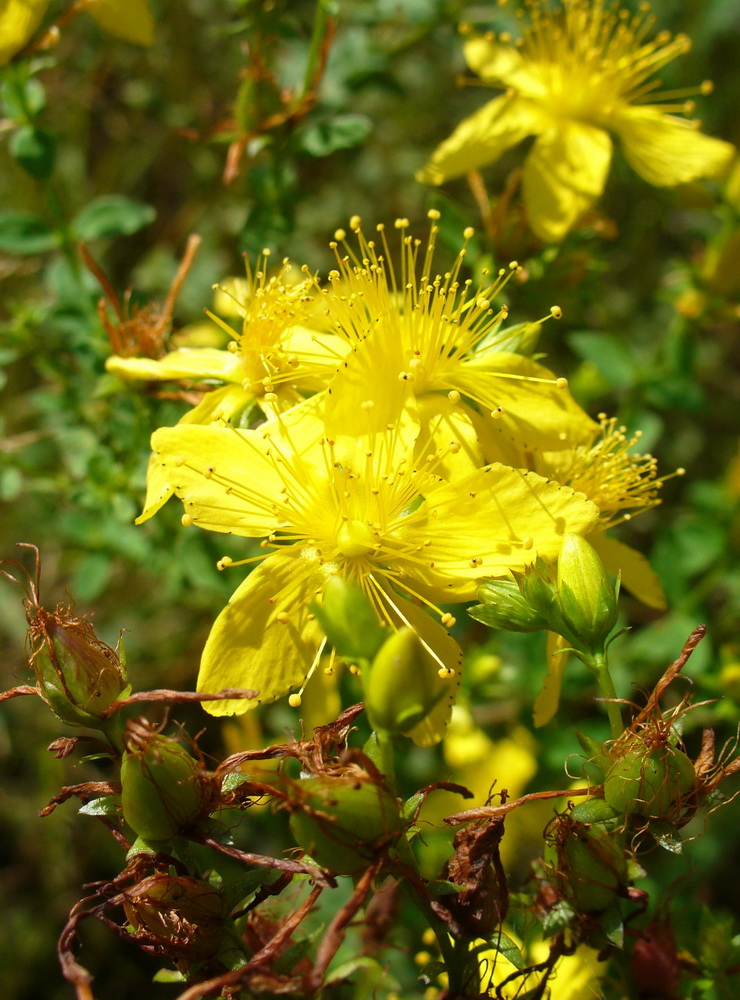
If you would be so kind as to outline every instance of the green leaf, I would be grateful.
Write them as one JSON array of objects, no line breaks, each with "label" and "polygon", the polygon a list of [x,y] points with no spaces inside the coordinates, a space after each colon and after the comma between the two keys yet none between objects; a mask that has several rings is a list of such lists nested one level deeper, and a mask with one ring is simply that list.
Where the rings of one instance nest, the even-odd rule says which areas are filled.
[{"label": "green leaf", "polygon": [[338,116],[330,120],[316,123],[308,127],[301,133],[300,140],[301,146],[306,152],[315,157],[325,157],[338,150],[352,148],[362,143],[368,136],[373,128],[373,123],[367,116],[359,114],[347,114]]},{"label": "green leaf", "polygon": [[0,214],[0,250],[10,254],[27,255],[35,255],[54,249],[58,244],[58,238],[55,232],[41,220],[28,213],[17,213],[8,212]]},{"label": "green leaf", "polygon": [[611,334],[580,331],[572,333],[566,338],[569,345],[578,356],[594,365],[609,385],[617,389],[627,389],[639,381],[640,369],[637,359],[624,342]]},{"label": "green leaf", "polygon": [[50,132],[30,126],[23,126],[14,133],[9,144],[11,154],[25,171],[37,180],[46,179],[53,171],[56,160],[56,140]]},{"label": "green leaf", "polygon": [[0,95],[7,117],[17,121],[25,121],[30,117],[35,117],[45,107],[46,101],[45,89],[38,79],[30,78],[24,81],[5,81],[0,88]]},{"label": "green leaf", "polygon": [[110,795],[94,799],[82,806],[78,811],[80,815],[95,816],[116,816],[120,808],[120,795]]},{"label": "green leaf", "polygon": [[130,235],[137,232],[152,222],[156,216],[156,210],[150,205],[134,200],[122,195],[105,195],[94,199],[77,215],[72,224],[77,237],[83,240],[90,240],[103,237],[114,237]]}]

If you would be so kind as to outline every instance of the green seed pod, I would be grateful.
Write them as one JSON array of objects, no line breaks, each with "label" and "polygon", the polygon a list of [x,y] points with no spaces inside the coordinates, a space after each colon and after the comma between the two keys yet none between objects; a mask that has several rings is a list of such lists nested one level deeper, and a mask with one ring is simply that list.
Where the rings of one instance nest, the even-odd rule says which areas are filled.
[{"label": "green seed pod", "polygon": [[159,733],[144,719],[128,722],[124,738],[125,750],[121,765],[122,807],[125,820],[140,837],[147,841],[167,840],[196,823],[206,814],[210,799],[208,781],[198,762],[174,740]]},{"label": "green seed pod", "polygon": [[37,607],[30,621],[29,633],[32,650],[30,661],[42,696],[54,713],[67,724],[97,728],[100,723],[100,716],[111,704],[127,694],[129,689],[124,669],[115,650],[100,641],[88,621]]},{"label": "green seed pod", "polygon": [[666,816],[675,804],[691,792],[695,785],[696,777],[693,764],[686,754],[676,748],[665,745],[650,750],[642,746],[633,748],[611,766],[605,778],[604,793],[606,801],[621,814],[635,814],[651,818]]},{"label": "green seed pod", "polygon": [[364,772],[358,770],[352,774],[311,776],[291,785],[291,806],[290,827],[296,841],[319,866],[341,875],[353,875],[367,867],[380,850],[397,840],[403,828],[398,802],[382,785],[377,784]]},{"label": "green seed pod", "polygon": [[627,884],[627,862],[623,848],[616,836],[605,831],[603,827],[574,821],[569,817],[565,817],[556,834],[556,842],[546,853],[545,858],[555,867],[559,886],[565,897],[581,912],[589,913],[603,911],[615,901],[620,889]]},{"label": "green seed pod", "polygon": [[224,929],[222,897],[218,890],[206,882],[187,876],[173,876],[159,872],[143,880],[132,888],[125,890],[123,906],[126,916],[134,931],[155,939],[157,945],[176,962],[181,971],[186,971],[190,965],[205,961],[215,956],[221,948]]},{"label": "green seed pod", "polygon": [[558,602],[563,620],[580,644],[591,652],[603,651],[606,640],[616,623],[618,611],[615,586],[609,577],[596,551],[581,536],[568,532],[564,538],[558,564]]},{"label": "green seed pod", "polygon": [[417,634],[411,628],[403,627],[387,638],[364,677],[364,702],[369,721],[374,730],[406,735],[426,717],[445,692],[445,685],[433,660],[425,655]]},{"label": "green seed pod", "polygon": [[616,818],[619,814],[604,798],[591,797],[575,805],[571,812],[571,818],[575,821],[588,824],[602,823],[606,823]]}]

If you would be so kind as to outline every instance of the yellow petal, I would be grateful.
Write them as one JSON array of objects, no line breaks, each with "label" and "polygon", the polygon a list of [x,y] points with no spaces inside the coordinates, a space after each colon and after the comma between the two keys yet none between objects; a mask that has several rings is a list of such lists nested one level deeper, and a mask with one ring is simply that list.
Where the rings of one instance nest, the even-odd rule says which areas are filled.
[{"label": "yellow petal", "polygon": [[324,390],[350,349],[349,342],[334,334],[318,332],[304,327],[297,326],[288,330],[280,342],[282,356],[289,356],[295,359],[296,380],[300,379],[300,387],[309,392]]},{"label": "yellow petal", "polygon": [[25,46],[39,25],[45,13],[49,0],[6,0],[0,6],[0,65],[4,65],[21,49]]},{"label": "yellow petal", "polygon": [[182,348],[169,353],[159,360],[144,358],[126,358],[114,355],[106,359],[106,368],[109,372],[127,378],[141,379],[150,381],[176,379],[215,379],[223,381],[240,382],[247,376],[243,361],[237,354],[212,348]]},{"label": "yellow petal", "polygon": [[621,584],[640,601],[650,607],[659,610],[664,610],[667,605],[662,585],[659,578],[645,557],[634,549],[600,532],[596,532],[588,536],[588,541],[598,553],[610,573],[615,577],[621,573]]},{"label": "yellow petal", "polygon": [[470,475],[487,463],[478,437],[481,419],[477,413],[463,403],[451,406],[446,396],[435,393],[427,393],[417,398],[420,430],[416,448],[417,452],[445,454],[451,441],[460,445],[459,451],[447,453],[440,462],[434,464],[434,473],[447,480],[453,482]]},{"label": "yellow petal", "polygon": [[567,646],[567,642],[560,636],[554,633],[547,633],[547,673],[540,691],[535,700],[533,708],[533,719],[535,727],[542,727],[554,717],[558,709],[563,677],[569,654],[561,651]]},{"label": "yellow petal", "polygon": [[105,31],[132,43],[144,46],[152,46],[154,34],[154,23],[146,0],[88,0],[84,8],[100,25]]},{"label": "yellow petal", "polygon": [[436,149],[428,163],[416,174],[418,182],[437,185],[448,179],[465,173],[496,161],[504,152],[530,135],[539,133],[545,127],[545,119],[537,106],[512,94],[505,94],[491,101],[462,122],[449,137]]},{"label": "yellow petal", "polygon": [[318,655],[323,633],[310,612],[309,604],[325,581],[316,556],[296,545],[285,550],[273,553],[247,577],[237,590],[214,624],[203,652],[198,682],[198,691],[212,693],[230,687],[250,688],[260,691],[256,699],[204,703],[203,707],[212,715],[240,714],[262,702],[273,701],[301,685]]},{"label": "yellow petal", "polygon": [[453,671],[452,677],[439,678],[441,697],[428,716],[408,734],[417,745],[428,746],[438,743],[444,736],[461,681],[462,651],[457,643],[442,625],[422,608],[384,588],[389,600],[388,612],[392,622],[397,626],[406,625],[415,631],[423,644],[425,657],[431,657],[436,667]]},{"label": "yellow petal", "polygon": [[469,67],[485,82],[494,85],[498,84],[515,90],[522,96],[538,99],[547,96],[547,89],[536,72],[536,64],[524,58],[515,46],[501,43],[490,37],[480,36],[469,39],[464,45],[464,55]]},{"label": "yellow petal", "polygon": [[[149,481],[164,484],[183,500],[186,515],[192,524],[204,529],[253,537],[265,536],[285,525],[285,516],[278,503],[284,483],[281,463],[275,461],[275,453],[282,452],[290,455],[290,460],[307,478],[323,460],[323,451],[314,447],[323,433],[323,422],[317,417],[318,405],[314,397],[291,409],[287,414],[264,424],[256,430],[240,431],[228,426],[181,423],[171,428],[161,428],[152,436],[152,449],[160,469],[150,469]],[[140,519],[151,516],[148,507]]]},{"label": "yellow petal", "polygon": [[[505,574],[510,569],[522,569],[538,556],[553,560],[559,553],[565,531],[587,534],[598,520],[598,508],[582,495],[535,474],[494,464],[454,484],[447,484],[429,491],[421,508],[409,517],[409,525],[403,534],[404,540],[414,548],[408,562],[407,575],[426,584],[439,602],[473,599],[477,583],[483,577]],[[404,555],[399,553],[393,564],[401,566],[406,562]]]},{"label": "yellow petal", "polygon": [[672,186],[704,177],[718,176],[728,169],[736,153],[732,144],[705,135],[696,129],[690,121],[648,109],[628,107],[610,124],[622,140],[625,156],[634,170],[649,183],[658,186]]},{"label": "yellow petal", "polygon": [[538,138],[525,162],[523,185],[525,206],[530,225],[539,238],[547,242],[557,242],[563,239],[585,210],[589,208],[603,191],[611,159],[612,143],[607,133],[602,129],[587,124],[563,121]]},{"label": "yellow petal", "polygon": [[245,391],[240,384],[228,384],[206,392],[201,402],[183,415],[179,422],[181,424],[189,423],[206,425],[230,420],[256,400],[253,393]]},{"label": "yellow petal", "polygon": [[492,350],[472,355],[455,375],[456,386],[461,392],[475,396],[489,412],[502,407],[501,425],[506,427],[510,435],[520,441],[523,451],[559,449],[593,436],[597,426],[574,400],[567,387],[558,388],[554,374],[543,366],[521,355]]}]

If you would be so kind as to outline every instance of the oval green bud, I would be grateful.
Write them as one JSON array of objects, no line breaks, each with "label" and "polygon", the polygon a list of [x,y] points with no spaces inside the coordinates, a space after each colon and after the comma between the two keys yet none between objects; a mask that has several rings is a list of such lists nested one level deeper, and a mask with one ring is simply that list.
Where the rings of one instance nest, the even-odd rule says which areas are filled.
[{"label": "oval green bud", "polygon": [[404,626],[387,638],[364,677],[364,701],[369,722],[374,730],[406,735],[427,716],[445,692],[445,685],[433,660],[425,654],[416,632]]},{"label": "oval green bud", "polygon": [[468,613],[473,619],[493,628],[527,633],[547,629],[549,623],[524,597],[517,580],[502,578],[486,580],[478,587],[477,596],[482,603],[468,609]]},{"label": "oval green bud", "polygon": [[202,962],[214,957],[220,950],[224,934],[223,902],[220,892],[207,882],[188,876],[174,876],[164,873],[156,873],[123,892],[123,907],[127,918],[135,932],[142,932],[154,938],[161,949],[174,959],[181,971],[187,971],[190,965]]},{"label": "oval green bud", "polygon": [[198,762],[174,740],[159,733],[144,719],[127,723],[124,739],[125,748],[121,765],[122,805],[124,819],[140,837],[147,841],[167,840],[196,823],[206,814],[210,799],[208,781]]},{"label": "oval green bud", "polygon": [[695,787],[696,777],[693,764],[686,754],[676,748],[667,745],[650,750],[644,747],[636,747],[614,762],[605,777],[604,792],[606,801],[621,814],[635,814],[650,818],[665,817],[677,803]]},{"label": "oval green bud", "polygon": [[358,588],[348,583],[339,575],[332,575],[325,585],[322,602],[313,604],[312,608],[328,639],[342,658],[352,661],[372,659],[388,635],[367,596]]},{"label": "oval green bud", "polygon": [[382,786],[366,775],[358,773],[354,775],[329,775],[313,776],[291,784],[291,806],[290,827],[296,841],[319,866],[341,875],[353,875],[367,867],[380,851],[397,840],[403,829],[398,801]]},{"label": "oval green bud", "polygon": [[574,640],[591,652],[603,651],[605,643],[617,620],[618,610],[615,585],[609,577],[597,553],[587,541],[577,534],[567,533],[564,538],[558,564],[558,603],[564,622],[574,635],[565,637]]}]

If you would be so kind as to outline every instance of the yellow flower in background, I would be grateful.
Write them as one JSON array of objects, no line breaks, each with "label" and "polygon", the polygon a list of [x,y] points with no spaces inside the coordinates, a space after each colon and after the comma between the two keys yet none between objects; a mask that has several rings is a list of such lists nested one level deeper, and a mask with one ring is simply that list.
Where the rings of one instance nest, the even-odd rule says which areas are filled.
[{"label": "yellow flower in background", "polygon": [[[182,424],[155,432],[151,444],[168,486],[184,501],[184,524],[263,540],[264,555],[244,561],[260,563],[240,586],[214,625],[203,653],[198,689],[212,692],[228,687],[253,687],[260,691],[259,701],[271,701],[301,686],[317,665],[324,642],[309,605],[321,597],[328,576],[339,574],[362,589],[383,619],[393,627],[412,626],[451,692],[410,735],[422,744],[441,739],[459,678],[460,649],[445,629],[455,621],[439,605],[472,599],[481,575],[495,576],[527,565],[538,555],[556,559],[565,531],[589,532],[599,516],[596,507],[580,495],[536,474],[490,464],[451,485],[436,473],[446,454],[431,452],[418,456],[395,425],[361,436],[353,453],[346,447],[341,462],[323,427],[322,398],[317,395],[255,430],[240,431],[230,426]],[[246,700],[207,704],[214,715],[247,711]],[[372,400],[354,404],[370,415]],[[334,380],[333,391],[346,391],[341,381]]]},{"label": "yellow flower in background", "polygon": [[[489,996],[505,1000],[513,1000],[525,994],[546,995],[552,1000],[599,1000],[605,995],[599,983],[606,969],[605,963],[599,960],[597,951],[581,944],[572,954],[563,956],[547,976],[547,991],[535,989],[538,978],[541,982],[541,973],[519,973],[515,966],[500,952],[492,949],[480,951],[481,982]],[[533,944],[526,950],[528,963],[543,963],[548,959],[550,945],[545,940]],[[503,930],[516,944],[522,945],[517,935],[505,925]]]},{"label": "yellow flower in background", "polygon": [[685,92],[661,92],[655,72],[691,47],[688,37],[660,33],[651,41],[645,40],[654,20],[646,3],[634,15],[604,0],[565,0],[554,6],[543,0],[528,3],[529,23],[524,25],[518,43],[505,34],[468,38],[463,49],[469,66],[486,83],[507,91],[467,118],[437,150],[416,178],[425,183],[436,184],[498,160],[504,152],[529,136],[537,137],[525,161],[523,176],[524,203],[531,228],[544,242],[559,242],[603,192],[612,156],[612,132],[620,141],[625,157],[637,173],[652,185],[668,187],[720,173],[729,166],[735,152],[733,145],[701,134],[695,122],[680,116],[693,110]]},{"label": "yellow flower in background", "polygon": [[154,24],[147,0],[86,0],[84,10],[92,16],[105,31],[132,43],[148,47],[152,45],[154,37]]},{"label": "yellow flower in background", "polygon": [[[447,459],[446,476],[465,474],[484,464],[485,438],[514,436],[524,450],[562,448],[592,433],[596,425],[570,396],[565,378],[558,378],[544,366],[514,351],[522,328],[502,329],[509,310],[494,301],[519,266],[514,262],[494,275],[485,273],[478,284],[460,277],[472,229],[464,232],[464,242],[450,270],[439,274],[433,267],[440,212],[433,209],[427,243],[408,234],[409,221],[401,218],[394,223],[400,237],[400,265],[394,266],[384,226],[377,225],[377,241],[365,238],[359,217],[349,220],[357,245],[340,229],[336,234],[337,269],[331,272],[322,299],[332,329],[347,342],[349,349],[342,366],[343,392],[331,391],[326,408],[327,427],[334,438],[366,433],[368,414],[357,407],[358,401],[373,399],[376,427],[382,427],[404,410],[407,431],[422,449],[431,440],[437,450],[453,438],[462,448]],[[389,382],[402,386],[402,397],[391,401]],[[554,306],[551,315],[561,314]]]},{"label": "yellow flower in background", "polygon": [[26,45],[40,24],[48,6],[48,0],[0,0],[0,66],[4,65],[19,51]]}]

